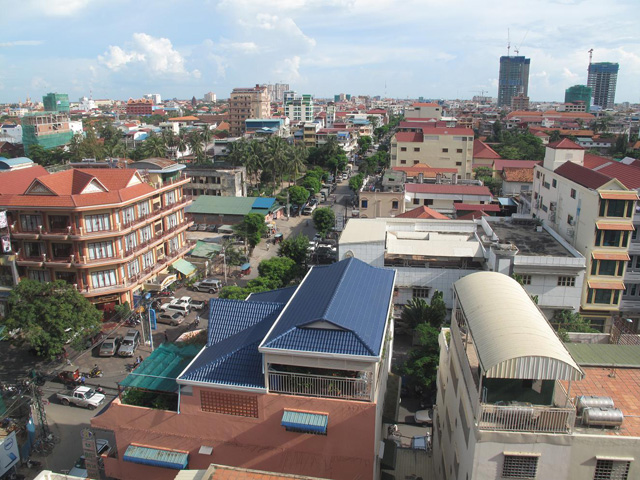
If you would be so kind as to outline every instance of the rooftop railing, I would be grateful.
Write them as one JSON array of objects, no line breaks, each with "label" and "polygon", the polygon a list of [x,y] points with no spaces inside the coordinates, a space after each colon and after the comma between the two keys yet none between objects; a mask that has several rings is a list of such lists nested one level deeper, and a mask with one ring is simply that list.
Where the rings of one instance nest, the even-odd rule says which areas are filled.
[{"label": "rooftop railing", "polygon": [[372,374],[369,372],[363,372],[361,377],[355,378],[293,373],[287,372],[277,372],[269,371],[269,389],[271,392],[295,395],[355,400],[371,402],[372,382]]}]

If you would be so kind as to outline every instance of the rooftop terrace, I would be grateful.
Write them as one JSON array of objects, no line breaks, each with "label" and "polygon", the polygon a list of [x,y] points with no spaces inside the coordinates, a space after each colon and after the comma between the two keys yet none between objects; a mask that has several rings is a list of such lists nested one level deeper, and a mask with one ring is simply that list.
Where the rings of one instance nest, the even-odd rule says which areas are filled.
[{"label": "rooftop terrace", "polygon": [[495,223],[491,222],[490,226],[499,238],[501,243],[513,243],[519,250],[518,255],[529,256],[543,256],[566,257],[571,258],[575,256],[547,231],[543,229],[539,233],[536,229],[536,226],[532,223],[523,224],[515,223]]}]

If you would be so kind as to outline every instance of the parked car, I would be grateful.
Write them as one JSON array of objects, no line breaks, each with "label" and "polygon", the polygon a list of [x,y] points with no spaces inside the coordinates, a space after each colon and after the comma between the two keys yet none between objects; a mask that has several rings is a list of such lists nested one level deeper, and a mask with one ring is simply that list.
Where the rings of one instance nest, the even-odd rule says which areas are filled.
[{"label": "parked car", "polygon": [[188,315],[191,309],[189,305],[174,303],[165,303],[159,308],[163,312],[169,312],[173,313],[177,312],[184,316]]},{"label": "parked car", "polygon": [[190,307],[192,300],[192,298],[188,296],[183,296],[178,299],[173,300],[169,303],[173,304],[189,306]]},{"label": "parked car", "polygon": [[160,323],[168,324],[172,326],[177,326],[181,324],[184,320],[184,316],[178,312],[164,312],[157,315],[157,322]]},{"label": "parked car", "polygon": [[79,406],[93,410],[102,404],[105,400],[105,395],[98,393],[90,387],[82,386],[78,386],[70,395],[66,392],[57,393],[57,399],[64,405],[74,405]]},{"label": "parked car", "polygon": [[99,352],[99,356],[104,357],[109,357],[115,355],[122,341],[122,336],[116,334],[112,334],[105,339],[100,347]]},{"label": "parked car", "polygon": [[191,304],[192,309],[197,310],[202,310],[205,308],[206,302],[203,300],[193,300],[192,299]]},{"label": "parked car", "polygon": [[414,416],[414,419],[415,423],[422,425],[430,425],[432,424],[433,414],[432,410],[417,410]]},{"label": "parked car", "polygon": [[198,227],[198,231],[204,232],[207,231],[207,225],[205,224],[200,224]]},{"label": "parked car", "polygon": [[207,232],[217,232],[218,228],[218,225],[208,225],[207,228]]},{"label": "parked car", "polygon": [[126,334],[118,351],[118,355],[125,357],[132,357],[140,343],[140,334],[138,330],[133,329],[129,329]]},{"label": "parked car", "polygon": [[194,290],[202,292],[208,292],[212,294],[217,292],[222,286],[222,282],[215,278],[208,278],[201,281],[194,283],[193,288]]},{"label": "parked car", "polygon": [[197,231],[199,227],[199,225],[195,223],[189,227],[188,230],[189,231]]},{"label": "parked car", "polygon": [[[88,478],[88,474],[85,461],[85,457],[83,454],[76,462],[73,467],[69,472],[69,476],[81,478]],[[111,450],[111,448],[108,441],[104,439],[96,439],[96,450],[98,456],[104,455],[108,455]]]}]

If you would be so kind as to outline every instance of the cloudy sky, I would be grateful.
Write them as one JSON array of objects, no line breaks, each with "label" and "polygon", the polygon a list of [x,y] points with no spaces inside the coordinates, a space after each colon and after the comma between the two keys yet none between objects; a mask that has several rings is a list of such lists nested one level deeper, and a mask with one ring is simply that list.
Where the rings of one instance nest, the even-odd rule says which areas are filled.
[{"label": "cloudy sky", "polygon": [[50,90],[69,94],[72,100],[92,92],[93,98],[135,99],[146,93],[160,93],[163,98],[200,98],[209,90],[226,99],[233,87],[278,82],[289,83],[294,90],[324,98],[340,92],[407,98],[470,98],[484,90],[496,97],[499,57],[505,55],[509,28],[512,48],[531,59],[529,94],[532,100],[563,100],[565,87],[586,82],[589,48],[594,48],[594,61],[620,62],[616,101],[640,102],[640,3],[636,0],[139,0],[0,0],[0,103],[39,97]]}]

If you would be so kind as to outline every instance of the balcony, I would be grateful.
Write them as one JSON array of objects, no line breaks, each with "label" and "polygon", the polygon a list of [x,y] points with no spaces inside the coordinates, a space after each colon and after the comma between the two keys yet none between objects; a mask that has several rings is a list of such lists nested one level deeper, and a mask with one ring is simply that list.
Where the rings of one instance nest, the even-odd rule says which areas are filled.
[{"label": "balcony", "polygon": [[358,377],[354,378],[349,377],[333,376],[269,371],[269,392],[295,395],[352,400],[368,402],[372,401],[373,381],[371,372],[359,372]]}]

